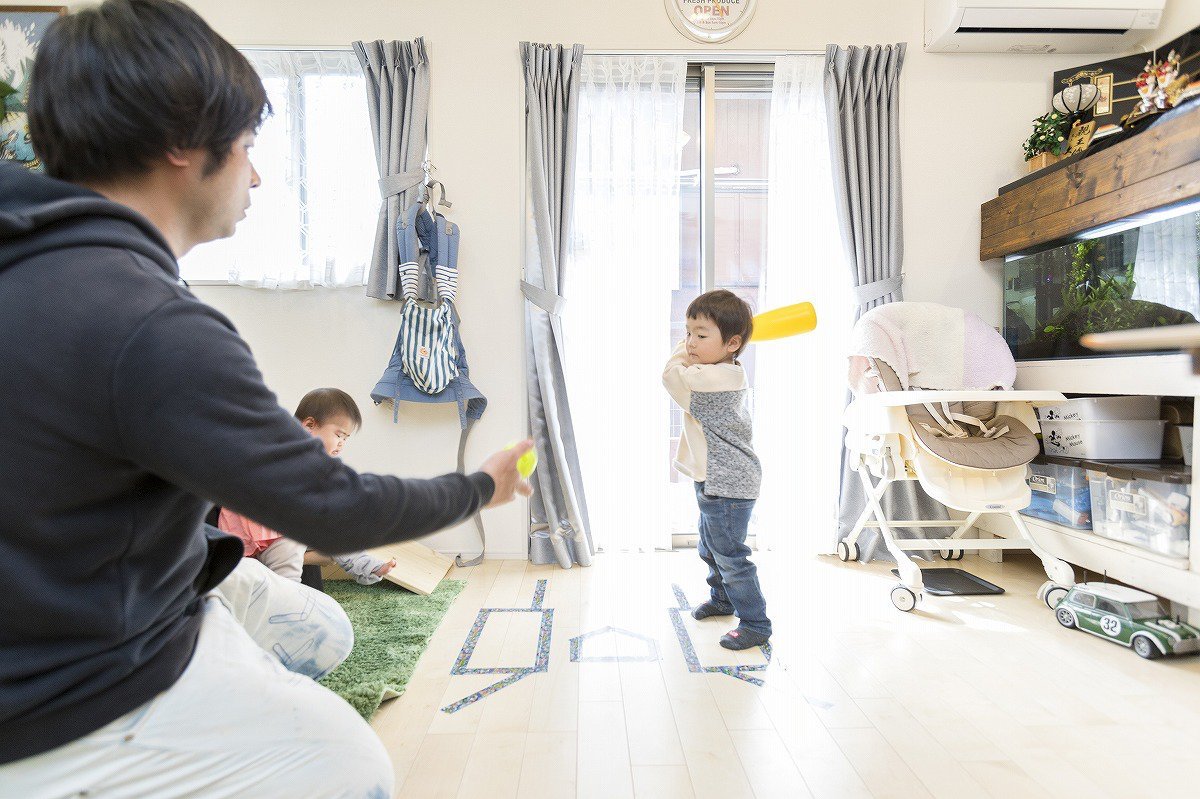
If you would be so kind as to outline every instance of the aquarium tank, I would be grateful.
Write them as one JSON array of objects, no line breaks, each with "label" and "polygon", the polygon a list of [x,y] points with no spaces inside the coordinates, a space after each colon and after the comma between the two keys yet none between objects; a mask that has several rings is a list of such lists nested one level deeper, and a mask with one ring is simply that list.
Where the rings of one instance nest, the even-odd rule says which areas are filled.
[{"label": "aquarium tank", "polygon": [[1017,361],[1102,356],[1078,343],[1083,334],[1194,323],[1200,318],[1200,212],[1189,209],[1174,216],[1100,235],[1096,234],[1032,254],[1007,258],[1004,275],[1004,335]]}]

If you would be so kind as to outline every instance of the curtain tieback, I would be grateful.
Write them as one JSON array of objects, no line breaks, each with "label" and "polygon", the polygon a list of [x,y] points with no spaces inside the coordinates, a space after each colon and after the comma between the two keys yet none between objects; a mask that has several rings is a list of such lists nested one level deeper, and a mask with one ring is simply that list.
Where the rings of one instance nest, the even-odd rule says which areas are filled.
[{"label": "curtain tieback", "polygon": [[857,287],[857,298],[860,306],[865,306],[890,294],[898,291],[902,288],[903,275],[901,275],[871,282]]},{"label": "curtain tieback", "polygon": [[378,184],[383,199],[400,194],[423,183],[425,176],[423,169],[417,169],[390,175],[379,179]]},{"label": "curtain tieback", "polygon": [[553,316],[560,315],[566,299],[552,292],[523,280],[521,280],[521,289],[526,299]]}]

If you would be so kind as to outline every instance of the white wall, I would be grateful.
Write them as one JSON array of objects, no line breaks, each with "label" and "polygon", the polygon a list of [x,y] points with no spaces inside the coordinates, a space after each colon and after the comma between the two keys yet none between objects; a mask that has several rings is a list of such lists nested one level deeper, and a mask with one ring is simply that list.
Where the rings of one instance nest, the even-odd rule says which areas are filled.
[{"label": "white wall", "polygon": [[[192,0],[193,7],[234,44],[345,45],[354,40],[427,38],[432,61],[431,156],[454,201],[452,216],[463,228],[460,305],[473,378],[491,401],[468,452],[470,464],[521,435],[525,427],[521,277],[523,92],[518,41],[582,43],[592,49],[703,49],[674,30],[659,0],[609,0],[600,4],[567,0],[520,0],[513,2],[388,0],[259,2],[240,0]],[[1034,117],[1048,109],[1052,71],[1100,59],[1081,56],[936,55],[923,53],[921,0],[760,0],[757,16],[746,32],[727,46],[737,50],[823,50],[826,44],[908,43],[901,92],[907,299],[957,303],[998,324],[1000,303],[1000,263],[978,261],[979,205],[1024,172],[1020,147]],[[288,408],[310,387],[335,384],[351,392],[365,408],[365,429],[351,442],[345,459],[359,469],[429,476],[454,468],[458,419],[452,407],[403,405],[398,426],[392,424],[390,410],[372,408],[368,395],[390,355],[398,318],[396,306],[365,299],[359,291],[269,292],[220,287],[197,289],[199,295],[229,315],[250,343],[269,384]],[[511,507],[487,513],[492,555],[525,555],[525,508]],[[1200,0],[1172,0],[1155,42],[1166,41],[1200,23]],[[468,527],[437,535],[432,544],[447,551],[472,546]]]}]

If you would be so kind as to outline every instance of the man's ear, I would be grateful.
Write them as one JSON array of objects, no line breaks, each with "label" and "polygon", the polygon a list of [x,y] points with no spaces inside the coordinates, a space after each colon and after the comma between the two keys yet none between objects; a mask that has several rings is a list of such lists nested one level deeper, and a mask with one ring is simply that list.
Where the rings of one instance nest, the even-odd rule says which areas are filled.
[{"label": "man's ear", "polygon": [[173,148],[166,151],[165,157],[169,164],[175,167],[185,168],[191,165],[194,161],[197,151],[187,150]]}]

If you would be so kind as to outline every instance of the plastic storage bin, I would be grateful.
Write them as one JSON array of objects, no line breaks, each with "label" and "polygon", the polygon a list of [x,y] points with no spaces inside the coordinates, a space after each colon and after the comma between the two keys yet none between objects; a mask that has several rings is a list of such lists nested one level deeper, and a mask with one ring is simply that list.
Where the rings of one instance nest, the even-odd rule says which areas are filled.
[{"label": "plastic storage bin", "polygon": [[1064,420],[1069,421],[1106,421],[1151,420],[1160,418],[1161,397],[1155,396],[1109,396],[1072,399],[1063,403],[1045,406],[1038,409],[1039,420],[1046,421]]},{"label": "plastic storage bin", "polygon": [[1088,462],[1083,464],[1089,481],[1093,531],[1103,537],[1135,545],[1170,557],[1185,558],[1189,555],[1191,472],[1188,467],[1158,463],[1102,464]]},{"label": "plastic storage bin", "polygon": [[1081,460],[1041,456],[1030,464],[1031,474],[1027,479],[1032,495],[1030,505],[1020,512],[1024,515],[1049,521],[1076,529],[1091,530],[1091,500],[1087,474]]},{"label": "plastic storage bin", "polygon": [[1046,421],[1041,423],[1044,454],[1071,458],[1132,461],[1151,461],[1161,459],[1165,421],[1154,419],[1149,420],[1099,421]]}]

